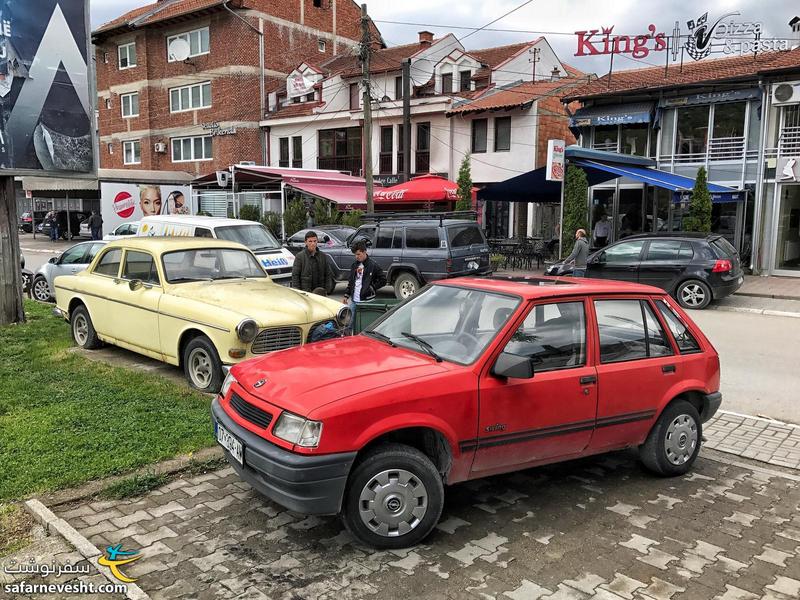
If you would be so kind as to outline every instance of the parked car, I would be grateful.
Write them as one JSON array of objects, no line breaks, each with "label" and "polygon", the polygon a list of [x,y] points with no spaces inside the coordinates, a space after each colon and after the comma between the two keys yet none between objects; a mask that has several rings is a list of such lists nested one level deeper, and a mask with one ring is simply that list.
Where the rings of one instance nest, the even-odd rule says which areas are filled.
[{"label": "parked car", "polygon": [[[612,279],[641,283],[656,286],[669,292],[684,308],[703,309],[712,301],[735,293],[743,283],[743,272],[738,252],[723,236],[716,234],[670,232],[630,236],[595,252],[588,258],[585,276],[589,278]],[[557,262],[546,270],[547,275],[563,276],[572,274],[572,266]]]},{"label": "parked car", "polygon": [[47,211],[36,211],[32,212],[29,211],[22,213],[19,219],[19,229],[26,233],[33,233],[34,219],[36,224],[40,224],[44,221]]},{"label": "parked car", "polygon": [[[37,228],[37,233],[41,233],[46,236],[50,235],[53,220],[57,220],[59,231],[59,237],[66,240],[71,239],[79,235],[81,222],[85,220],[90,216],[86,213],[81,211],[72,211],[61,210],[57,211],[51,211]],[[69,221],[69,228],[66,226]]]},{"label": "parked car", "polygon": [[80,223],[80,227],[79,232],[80,237],[91,238],[91,229],[89,226],[89,222],[91,215]]},{"label": "parked car", "polygon": [[188,381],[194,388],[207,392],[218,392],[228,367],[245,359],[296,346],[323,337],[319,331],[337,334],[350,320],[350,309],[334,300],[275,284],[269,278],[253,253],[242,245],[221,240],[172,237],[151,238],[131,237],[105,245],[87,270],[75,275],[58,277],[55,282],[56,312],[70,322],[73,340],[80,348],[93,349],[107,342],[183,368]]},{"label": "parked car", "polygon": [[305,248],[305,234],[309,231],[313,231],[318,234],[319,247],[326,252],[333,248],[338,247],[344,248],[348,247],[347,243],[347,239],[358,230],[354,227],[338,226],[323,226],[303,229],[288,238],[284,245],[294,256]]},{"label": "parked car", "polygon": [[[103,236],[103,240],[108,241],[114,241],[137,235],[139,225],[139,221],[135,222],[129,222],[118,225],[112,232]],[[88,222],[87,224],[87,230],[88,228]]]},{"label": "parked car", "polygon": [[328,248],[324,251],[331,261],[335,278],[339,281],[347,280],[354,258],[349,246],[358,239],[366,239],[370,246],[369,254],[381,267],[387,275],[387,282],[394,287],[396,297],[400,299],[409,298],[420,290],[427,282],[473,274],[487,274],[491,272],[489,249],[485,236],[476,221],[464,219],[448,218],[448,212],[433,216],[416,216],[411,214],[383,217],[363,225],[348,239],[345,246]]},{"label": "parked car", "polygon": [[436,525],[443,507],[444,485],[630,447],[638,447],[645,467],[662,476],[686,474],[696,459],[702,442],[702,424],[713,416],[721,403],[719,357],[707,338],[666,293],[650,286],[610,281],[488,277],[441,281],[430,285],[374,322],[363,334],[290,350],[233,367],[212,405],[212,420],[217,440],[234,470],[261,494],[297,513],[340,516],[358,540],[378,548],[406,547],[422,541]]},{"label": "parked car", "polygon": [[52,302],[55,297],[54,279],[59,276],[75,274],[86,269],[100,250],[108,243],[104,241],[88,241],[79,243],[69,248],[58,256],[50,258],[48,262],[41,266],[32,279],[31,296],[41,302]]}]

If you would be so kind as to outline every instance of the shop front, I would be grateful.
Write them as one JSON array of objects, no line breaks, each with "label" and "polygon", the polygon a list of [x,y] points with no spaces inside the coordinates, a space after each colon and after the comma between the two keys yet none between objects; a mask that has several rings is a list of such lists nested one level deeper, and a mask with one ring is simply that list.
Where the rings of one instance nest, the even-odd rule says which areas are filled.
[{"label": "shop front", "polygon": [[776,175],[778,182],[776,196],[776,217],[773,222],[774,230],[772,237],[774,245],[772,251],[773,260],[772,273],[777,275],[800,276],[800,156],[796,157],[786,157],[779,160]]}]

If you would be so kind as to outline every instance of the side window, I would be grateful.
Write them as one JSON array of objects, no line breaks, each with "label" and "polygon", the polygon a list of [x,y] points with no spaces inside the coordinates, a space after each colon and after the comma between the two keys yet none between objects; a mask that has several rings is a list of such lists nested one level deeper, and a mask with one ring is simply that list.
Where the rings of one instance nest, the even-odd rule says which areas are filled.
[{"label": "side window", "polygon": [[691,243],[671,240],[655,240],[650,242],[646,260],[651,261],[687,262],[693,258],[693,252]]},{"label": "side window", "polygon": [[408,227],[406,230],[406,248],[432,249],[436,249],[440,248],[439,232],[437,228],[426,227],[424,228],[416,228]]},{"label": "side window", "polygon": [[212,232],[208,229],[199,227],[195,229],[194,237],[207,238],[212,238]]},{"label": "side window", "polygon": [[388,249],[393,247],[392,245],[395,229],[391,227],[382,227],[378,229],[376,242],[375,243],[375,248],[379,248]]},{"label": "side window", "polygon": [[80,264],[85,262],[84,259],[88,245],[82,244],[73,247],[64,252],[59,260],[59,264]]},{"label": "side window", "polygon": [[629,263],[638,261],[645,241],[635,241],[633,242],[627,242],[618,244],[609,248],[602,254],[603,262],[610,264],[619,263]]},{"label": "side window", "polygon": [[659,299],[656,303],[657,308],[664,318],[674,338],[681,353],[686,353],[699,352],[701,349],[699,344],[695,338],[671,308]]},{"label": "side window", "polygon": [[121,249],[112,249],[103,254],[93,272],[96,273],[116,277],[118,276],[122,253]]},{"label": "side window", "polygon": [[105,244],[92,244],[87,255],[85,259],[86,263],[91,263],[94,259],[97,254],[102,250]]},{"label": "side window", "polygon": [[376,231],[375,227],[366,227],[358,230],[357,234],[354,236],[354,240],[357,239],[366,237],[368,239],[374,244],[375,240]]},{"label": "side window", "polygon": [[468,247],[472,245],[481,245],[486,243],[481,230],[477,225],[460,225],[448,228],[448,237],[451,248]]},{"label": "side window", "polygon": [[144,282],[159,285],[159,280],[154,260],[151,255],[143,252],[133,251],[128,250],[126,254],[125,263],[123,270],[122,278],[128,280],[138,279]]},{"label": "side window", "polygon": [[565,302],[535,306],[520,327],[514,334],[506,346],[505,351],[513,354],[530,357],[536,372],[572,368],[584,365],[586,340],[585,311],[583,302]]},{"label": "side window", "polygon": [[610,363],[636,360],[651,357],[671,355],[672,350],[660,325],[646,302],[638,300],[597,300],[595,304],[599,331],[601,363]]},{"label": "side window", "polygon": [[288,241],[288,243],[297,244],[304,244],[304,235],[300,235],[296,234],[295,235],[290,237]]},{"label": "side window", "polygon": [[650,357],[668,356],[673,355],[674,352],[665,332],[650,306],[646,301],[642,301],[642,306],[644,310],[647,327],[648,353]]},{"label": "side window", "polygon": [[118,235],[119,236],[124,235],[128,235],[130,232],[130,225],[126,224],[122,224],[115,230],[114,235]]}]

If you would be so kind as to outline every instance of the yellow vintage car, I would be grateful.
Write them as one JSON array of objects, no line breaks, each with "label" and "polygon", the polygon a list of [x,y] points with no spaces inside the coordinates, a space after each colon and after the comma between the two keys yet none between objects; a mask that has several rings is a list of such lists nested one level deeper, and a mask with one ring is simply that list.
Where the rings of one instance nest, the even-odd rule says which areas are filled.
[{"label": "yellow vintage car", "polygon": [[80,348],[93,349],[107,342],[183,368],[190,385],[200,390],[214,393],[219,390],[228,367],[245,359],[334,335],[350,323],[350,309],[331,299],[282,286],[271,281],[252,252],[240,244],[215,239],[135,237],[108,243],[86,270],[73,276],[62,276],[55,279],[56,313],[70,322],[73,339]]}]

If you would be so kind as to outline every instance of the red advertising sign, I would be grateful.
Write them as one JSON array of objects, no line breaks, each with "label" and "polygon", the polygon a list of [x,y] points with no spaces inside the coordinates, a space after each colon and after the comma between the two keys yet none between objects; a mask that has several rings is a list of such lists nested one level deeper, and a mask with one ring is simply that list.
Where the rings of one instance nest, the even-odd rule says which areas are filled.
[{"label": "red advertising sign", "polygon": [[656,33],[657,27],[651,23],[648,27],[648,33],[634,36],[624,35],[618,35],[612,36],[614,26],[575,32],[578,37],[578,44],[575,56],[588,56],[613,54],[630,54],[635,58],[645,58],[653,51],[665,51],[668,45],[666,33],[662,32]]},{"label": "red advertising sign", "polygon": [[123,219],[128,218],[132,215],[135,209],[135,203],[133,198],[130,193],[123,191],[115,196],[113,204],[114,209],[117,215]]}]

